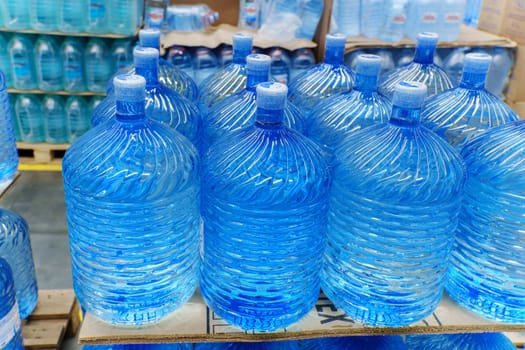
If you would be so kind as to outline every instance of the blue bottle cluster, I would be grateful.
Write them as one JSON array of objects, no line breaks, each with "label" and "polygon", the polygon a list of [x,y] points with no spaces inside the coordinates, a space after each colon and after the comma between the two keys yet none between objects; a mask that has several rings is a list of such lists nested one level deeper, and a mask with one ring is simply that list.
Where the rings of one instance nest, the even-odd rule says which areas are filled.
[{"label": "blue bottle cluster", "polygon": [[194,349],[197,350],[297,350],[301,349],[297,340],[292,340],[290,341],[282,341],[260,342],[234,343],[199,343],[195,344]]},{"label": "blue bottle cluster", "polygon": [[405,340],[407,345],[407,350],[448,350],[452,349],[471,350],[494,349],[501,350],[515,350],[517,349],[510,339],[501,333],[470,333],[466,334],[445,334],[423,335],[407,335]]},{"label": "blue bottle cluster", "polygon": [[355,336],[341,337],[325,338],[302,340],[300,342],[301,344],[300,349],[309,350],[353,350],[357,349],[362,350],[407,350],[407,346],[401,336],[394,335],[390,336],[384,335],[386,336]]},{"label": "blue bottle cluster", "polygon": [[12,270],[6,260],[0,257],[0,323],[2,326],[0,329],[0,343],[5,350],[23,350],[22,327],[18,310]]},{"label": "blue bottle cluster", "polygon": [[16,145],[16,136],[13,118],[11,108],[11,102],[8,95],[5,77],[0,70],[0,150],[0,183],[11,180],[14,176],[17,170],[19,161]]}]

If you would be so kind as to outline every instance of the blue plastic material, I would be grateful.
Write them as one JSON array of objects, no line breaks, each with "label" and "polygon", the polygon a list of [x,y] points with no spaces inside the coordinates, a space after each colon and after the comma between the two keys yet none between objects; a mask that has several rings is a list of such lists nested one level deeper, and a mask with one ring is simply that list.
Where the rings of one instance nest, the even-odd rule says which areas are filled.
[{"label": "blue plastic material", "polygon": [[443,67],[449,77],[454,85],[455,86],[459,85],[462,76],[464,60],[465,60],[465,55],[471,51],[471,47],[460,47],[454,49],[444,58]]},{"label": "blue plastic material", "polygon": [[407,347],[401,336],[393,335],[395,336],[355,336],[326,338],[303,340],[301,342],[301,349],[304,350],[407,350]]},{"label": "blue plastic material", "polygon": [[3,325],[0,329],[0,347],[4,350],[23,350],[22,326],[20,319],[16,300],[16,296],[13,278],[13,274],[7,261],[0,257],[0,325]]},{"label": "blue plastic material", "polygon": [[193,72],[192,59],[191,54],[187,48],[182,46],[171,46],[168,52],[166,59],[168,63],[170,63],[185,73],[190,77],[193,76]]},{"label": "blue plastic material", "polygon": [[440,28],[439,23],[439,18],[441,10],[441,1],[437,0],[409,0],[406,5],[407,9],[407,20],[405,26],[405,36],[415,40],[419,37],[419,33],[428,32],[439,32]]},{"label": "blue plastic material", "polygon": [[65,106],[65,115],[67,123],[68,142],[73,143],[77,138],[81,136],[89,130],[91,126],[91,122],[87,104],[83,97],[79,96],[70,96],[67,100]]},{"label": "blue plastic material", "polygon": [[268,53],[272,60],[271,62],[270,75],[273,81],[279,82],[283,84],[287,84],[290,80],[291,62],[289,57],[285,50],[279,47],[276,47],[271,49]]},{"label": "blue plastic material", "polygon": [[62,90],[64,87],[64,69],[61,55],[58,44],[52,36],[42,35],[37,40],[34,47],[34,55],[36,74],[39,89],[46,91],[51,91]]},{"label": "blue plastic material", "polygon": [[434,33],[427,32],[418,34],[416,45],[414,59],[410,64],[397,68],[391,71],[384,76],[380,84],[379,91],[391,99],[398,83],[404,81],[415,81],[427,84],[428,96],[430,97],[453,87],[453,84],[445,71],[440,67],[434,63],[434,55],[438,40],[438,35]]},{"label": "blue plastic material", "polygon": [[164,344],[123,344],[101,345],[84,345],[82,350],[193,350],[193,345],[190,343],[168,343]]},{"label": "blue plastic material", "polygon": [[385,2],[384,17],[382,29],[383,29],[380,34],[380,38],[386,41],[393,42],[399,41],[403,38],[406,25],[407,25],[407,5],[409,0],[390,0]]},{"label": "blue plastic material", "polygon": [[319,22],[324,8],[324,4],[323,0],[306,0],[301,2],[300,13],[300,17],[302,22],[296,33],[296,38],[303,38],[309,40],[313,40]]},{"label": "blue plastic material", "polygon": [[45,133],[44,122],[41,110],[41,101],[37,95],[29,94],[30,95],[20,94],[16,99],[14,107],[14,112],[20,132],[22,141],[30,143],[37,143],[45,141]]},{"label": "blue plastic material", "polygon": [[54,0],[30,0],[30,15],[31,25],[32,29],[39,31],[56,31],[58,28],[58,1]]},{"label": "blue plastic material", "polygon": [[73,1],[58,1],[58,27],[60,31],[67,33],[75,33],[82,32],[86,31],[87,23],[86,9],[88,8],[87,0],[77,0]]},{"label": "blue plastic material", "polygon": [[82,41],[76,38],[71,37],[64,40],[61,46],[61,57],[63,64],[63,78],[64,90],[72,92],[81,92],[86,90],[86,86],[84,68],[84,58],[83,45]]},{"label": "blue plastic material", "polygon": [[103,34],[108,32],[109,16],[108,0],[87,0],[87,11],[84,12],[84,14],[87,18],[86,31],[90,33],[94,33]]},{"label": "blue plastic material", "polygon": [[31,314],[37,304],[38,296],[38,290],[29,232],[29,228],[25,219],[18,214],[9,210],[0,208],[0,256],[8,262],[13,272],[14,282],[18,304],[20,318],[25,319]]},{"label": "blue plastic material", "polygon": [[17,169],[19,160],[16,144],[16,139],[15,130],[12,119],[11,106],[6,84],[5,78],[2,72],[0,70],[0,183],[7,181],[12,179]]},{"label": "blue plastic material", "polygon": [[333,5],[332,12],[333,22],[330,28],[330,32],[336,32],[344,34],[346,36],[355,36],[360,34],[360,17],[361,11],[362,1],[334,0]]},{"label": "blue plastic material", "polygon": [[210,49],[206,47],[197,47],[195,51],[192,63],[193,63],[193,78],[196,84],[200,86],[204,80],[215,73],[218,69],[218,61],[216,56],[214,52]]},{"label": "blue plastic material", "polygon": [[293,52],[291,56],[290,80],[293,80],[297,76],[314,65],[316,62],[314,54],[312,50],[308,48],[301,48],[303,49],[298,49]]},{"label": "blue plastic material", "polygon": [[525,144],[523,138],[525,127],[524,121],[520,120],[487,130],[476,137],[463,148],[462,153],[468,168],[464,202],[460,216],[460,221],[446,287],[449,295],[462,305],[488,318],[510,323],[525,323],[525,257],[522,253],[525,248],[525,234],[522,227],[525,222],[525,200],[523,194],[525,186],[523,159],[525,155]]},{"label": "blue plastic material", "polygon": [[299,350],[300,348],[297,340],[293,340],[291,341],[283,341],[261,342],[254,342],[220,343],[195,343],[195,350]]},{"label": "blue plastic material", "polygon": [[138,13],[139,2],[144,0],[109,0],[109,12],[111,17],[108,24],[108,32],[125,35],[134,35],[137,25],[139,11]]},{"label": "blue plastic material", "polygon": [[145,118],[145,78],[135,75],[120,75],[114,81],[117,109],[116,118],[89,131],[72,144],[66,153],[62,164],[70,246],[72,261],[73,287],[82,307],[101,319],[114,324],[135,325],[157,322],[186,302],[194,292],[197,282],[199,238],[199,166],[197,150],[186,138],[176,131],[158,122]]},{"label": "blue plastic material", "polygon": [[[134,48],[134,68],[136,74],[143,76],[146,80],[146,116],[150,119],[159,121],[175,129],[185,136],[197,147],[199,147],[200,119],[199,109],[192,102],[160,83],[158,77],[158,67],[159,57],[158,50],[151,48]],[[114,118],[116,114],[115,94],[112,92],[94,109],[91,121],[92,126],[96,126]]]},{"label": "blue plastic material", "polygon": [[11,30],[30,29],[30,0],[10,0],[6,1],[2,4],[2,14],[4,19],[4,23],[5,27]]},{"label": "blue plastic material", "polygon": [[406,343],[408,347],[408,350],[483,350],[487,349],[502,350],[516,350],[516,347],[511,340],[501,333],[468,333],[466,334],[444,334],[420,335],[410,334],[406,336]]},{"label": "blue plastic material", "polygon": [[327,196],[331,178],[326,156],[316,144],[299,133],[284,126],[283,122],[287,88],[279,83],[263,83],[257,86],[257,116],[254,124],[232,133],[213,144],[204,157],[202,187],[203,198],[201,211],[204,224],[204,243],[202,257],[200,286],[203,297],[212,310],[228,322],[247,330],[273,330],[287,326],[299,320],[311,310],[319,296],[319,277],[326,225]]},{"label": "blue plastic material", "polygon": [[[270,67],[271,60],[269,56],[261,54],[252,54],[247,57],[247,78],[246,89],[238,92],[223,99],[211,107],[207,114],[203,115],[202,126],[202,135],[201,139],[202,143],[201,154],[205,152],[212,143],[234,131],[254,123],[256,115],[256,90],[257,84],[269,81]],[[285,107],[284,114],[284,121],[285,125],[300,132],[304,132],[304,118],[300,110],[291,103],[288,102]]]},{"label": "blue plastic material", "polygon": [[45,134],[45,142],[53,144],[65,143],[68,142],[68,138],[67,125],[64,106],[64,103],[61,96],[57,95],[46,95],[42,101],[42,109],[41,111],[44,122]]},{"label": "blue plastic material", "polygon": [[0,32],[0,47],[2,47],[5,49],[0,51],[0,70],[4,75],[5,83],[8,88],[13,87],[13,80],[12,76],[10,59],[8,50],[6,49],[8,46],[7,42],[8,42],[7,36]]},{"label": "blue plastic material", "polygon": [[112,69],[113,63],[112,65],[110,52],[106,44],[102,39],[96,38],[91,38],[86,46],[84,56],[84,62],[86,78],[86,84],[89,91],[96,92],[102,92],[106,91],[106,86],[108,81],[113,74]]},{"label": "blue plastic material", "polygon": [[486,89],[501,99],[505,99],[503,95],[505,88],[509,81],[510,74],[514,65],[510,49],[502,47],[493,47],[491,66],[487,75],[486,84]]},{"label": "blue plastic material", "polygon": [[385,30],[385,25],[389,19],[385,16],[390,16],[390,13],[386,13],[387,6],[386,1],[382,0],[370,0],[366,1],[361,1],[360,30],[360,34],[369,38],[379,38]]},{"label": "blue plastic material", "polygon": [[37,82],[35,69],[33,59],[33,46],[31,41],[27,35],[21,34],[14,34],[8,43],[8,49],[11,65],[13,81],[13,85],[15,88],[24,90],[37,88]]},{"label": "blue plastic material", "polygon": [[429,315],[437,306],[441,299],[448,259],[450,255],[462,197],[465,172],[462,158],[451,146],[431,131],[421,126],[419,121],[420,109],[426,95],[426,85],[416,82],[401,82],[396,89],[390,122],[369,126],[348,136],[340,144],[334,166],[334,178],[330,196],[330,210],[328,216],[328,235],[322,279],[322,289],[332,302],[354,320],[369,325],[398,327],[411,324]]},{"label": "blue plastic material", "polygon": [[133,64],[133,52],[132,41],[128,39],[118,39],[113,42],[111,49],[111,53],[113,65],[113,71],[119,74],[125,73],[130,70]]},{"label": "blue plastic material", "polygon": [[224,98],[233,94],[238,91],[243,90],[246,86],[246,58],[251,52],[252,48],[253,36],[249,34],[238,33],[233,35],[233,62],[227,66],[204,80],[199,87],[200,94],[198,104],[199,108],[204,115],[209,109],[209,108]]},{"label": "blue plastic material", "polygon": [[344,65],[343,61],[346,38],[342,35],[334,35],[328,34],[326,37],[326,45],[324,62],[313,66],[305,71],[289,83],[289,97],[290,101],[300,108],[307,115],[321,99],[334,95],[340,92],[348,91],[352,88],[354,81],[354,75],[350,68]]},{"label": "blue plastic material", "polygon": [[518,115],[505,103],[485,89],[485,80],[491,61],[491,56],[481,53],[468,53],[465,58],[462,79],[458,87],[435,96],[428,100],[422,113],[422,122],[459,150],[475,135],[489,128],[520,119]]},{"label": "blue plastic material", "polygon": [[345,136],[372,124],[386,122],[390,117],[392,106],[390,100],[383,95],[377,92],[379,74],[381,67],[381,58],[376,55],[360,55],[357,62],[355,86],[352,90],[324,99],[312,111],[307,119],[306,135],[321,145],[325,146],[330,153],[337,149],[337,146]]}]

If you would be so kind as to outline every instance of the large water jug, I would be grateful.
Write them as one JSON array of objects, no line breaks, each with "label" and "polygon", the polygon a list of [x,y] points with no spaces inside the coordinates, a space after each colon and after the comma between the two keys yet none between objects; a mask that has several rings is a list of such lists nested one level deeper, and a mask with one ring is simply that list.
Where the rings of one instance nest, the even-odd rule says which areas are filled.
[{"label": "large water jug", "polygon": [[333,337],[315,339],[301,340],[301,349],[308,350],[386,350],[407,350],[407,347],[401,336],[394,335],[388,336],[361,336]]},{"label": "large water jug", "polygon": [[84,32],[87,27],[87,20],[86,11],[88,8],[88,0],[78,0],[72,1],[62,0],[58,2],[58,27],[60,31],[67,33],[73,33]]},{"label": "large water jug", "polygon": [[246,58],[251,52],[252,48],[253,36],[250,34],[237,33],[233,35],[233,62],[224,68],[220,70],[203,81],[199,87],[200,91],[198,105],[202,113],[206,114],[209,108],[224,98],[233,94],[245,88],[246,84]]},{"label": "large water jug", "polygon": [[68,140],[71,143],[81,136],[89,130],[91,126],[91,122],[89,113],[88,106],[85,100],[82,96],[70,96],[67,100],[65,106],[65,115],[67,124],[67,128]]},{"label": "large water jug", "polygon": [[[221,100],[210,108],[207,114],[202,116],[202,153],[204,153],[212,143],[234,131],[253,124],[256,118],[257,109],[256,100],[256,88],[258,84],[269,81],[270,67],[271,60],[269,56],[261,54],[252,54],[247,57],[247,66],[246,64],[247,77],[246,88]],[[304,132],[304,117],[300,110],[291,103],[287,103],[284,110],[284,121],[285,125],[300,132]]]},{"label": "large water jug", "polygon": [[440,10],[438,20],[439,25],[438,29],[441,40],[447,42],[453,42],[457,40],[459,35],[461,25],[463,24],[463,18],[465,12],[466,0],[444,0],[440,2]]},{"label": "large water jug", "polygon": [[372,125],[346,137],[335,150],[334,177],[330,197],[330,209],[328,215],[328,235],[322,279],[322,289],[328,298],[354,320],[368,325],[397,327],[411,324],[422,319],[432,313],[441,299],[447,266],[457,225],[465,176],[464,165],[460,155],[444,140],[420,124],[420,110],[426,96],[426,85],[416,82],[401,82],[397,86],[392,103],[393,107],[389,122]]},{"label": "large water jug", "polygon": [[[199,147],[200,121],[200,114],[198,109],[192,102],[160,83],[158,77],[158,69],[159,55],[158,50],[151,48],[134,48],[134,69],[136,74],[142,76],[146,79],[146,100],[145,112],[147,118],[158,121],[175,129],[185,136],[197,147]],[[115,94],[111,93],[105,98],[103,102],[96,107],[92,114],[91,125],[96,126],[114,118],[116,114]]]},{"label": "large water jug", "polygon": [[1,2],[1,10],[3,17],[4,26],[11,30],[19,30],[30,29],[30,4],[29,0],[6,0]]},{"label": "large water jug", "polygon": [[63,42],[60,49],[63,68],[63,78],[64,90],[72,92],[81,92],[86,90],[86,85],[84,69],[83,43],[81,39],[72,37],[68,37]]},{"label": "large water jug", "polygon": [[39,31],[56,31],[58,28],[58,0],[30,0],[30,15],[31,25],[32,29]]},{"label": "large water jug", "polygon": [[467,333],[463,334],[410,334],[406,336],[407,350],[486,350],[492,349],[496,350],[516,350],[516,347],[511,340],[501,333]]},{"label": "large water jug", "polygon": [[217,58],[214,52],[210,49],[206,47],[198,47],[195,51],[194,56],[192,61],[193,65],[193,78],[196,84],[200,86],[203,81],[209,76],[210,76],[216,72],[218,68],[218,63]]},{"label": "large water jug", "polygon": [[268,54],[271,58],[271,63],[270,74],[273,81],[279,82],[283,84],[287,84],[290,80],[291,62],[289,57],[286,51],[282,48],[278,47],[275,47],[269,50]]},{"label": "large water jug", "polygon": [[386,41],[392,42],[396,42],[401,40],[404,36],[405,28],[407,24],[407,6],[408,0],[385,0],[384,5],[384,11],[383,28],[380,34],[380,38]]},{"label": "large water jug", "polygon": [[402,81],[414,81],[426,83],[429,97],[449,89],[453,87],[451,80],[443,69],[434,63],[434,57],[439,35],[435,33],[426,32],[418,34],[413,61],[409,64],[395,69],[391,71],[383,77],[378,91],[391,98],[398,83]]},{"label": "large water jug", "polygon": [[252,342],[220,343],[196,343],[194,349],[197,350],[300,350],[299,344],[297,340],[292,340],[290,341],[282,341],[260,342]]},{"label": "large water jug", "polygon": [[308,48],[302,48],[293,51],[291,55],[290,80],[294,79],[304,71],[316,64],[315,56],[312,50]]},{"label": "large water jug", "polygon": [[90,33],[96,33],[103,34],[108,32],[109,17],[108,0],[87,0],[87,14],[85,11],[84,14],[87,18],[86,31]]},{"label": "large water jug", "polygon": [[134,35],[137,23],[138,10],[139,4],[142,0],[109,0],[108,8],[109,10],[108,31],[112,33],[127,35]]},{"label": "large water jug", "polygon": [[322,100],[311,112],[307,117],[307,128],[305,134],[318,143],[326,147],[328,152],[332,152],[345,136],[355,132],[369,125],[388,121],[392,107],[389,99],[377,91],[379,74],[381,66],[381,58],[376,55],[359,55],[357,64],[355,85],[352,90]]},{"label": "large water jug", "polygon": [[5,78],[2,72],[0,70],[0,183],[11,180],[14,176],[17,169],[19,160],[17,151],[15,129],[13,123],[11,109],[11,105],[7,89]]},{"label": "large water jug", "polygon": [[5,33],[0,33],[0,47],[3,47],[4,49],[0,51],[0,70],[4,75],[5,84],[9,88],[13,87],[13,81],[11,69],[11,64],[8,50],[6,49],[8,46],[8,40],[4,34]]},{"label": "large water jug", "polygon": [[45,91],[54,91],[64,89],[64,68],[61,53],[59,47],[59,45],[53,37],[45,35],[41,35],[37,40],[34,47],[34,55],[37,81],[38,80],[38,88]]},{"label": "large water jug", "polygon": [[361,1],[357,0],[334,0],[333,2],[330,32],[337,33],[341,33],[347,36],[354,36],[359,35],[361,31],[360,26]]},{"label": "large water jug", "polygon": [[26,95],[21,93],[17,98],[14,106],[15,114],[21,135],[21,140],[30,143],[37,143],[45,141],[45,134],[44,121],[42,116],[41,101],[37,95],[31,94]]},{"label": "large water jug", "polygon": [[299,12],[299,16],[302,22],[296,33],[296,38],[303,38],[309,40],[313,40],[318,24],[323,13],[324,5],[323,0],[300,0]]},{"label": "large water jug", "polygon": [[464,202],[460,216],[460,221],[446,287],[450,296],[460,304],[488,318],[510,323],[524,323],[525,317],[525,257],[522,253],[525,246],[525,234],[523,230],[525,201],[523,194],[525,182],[522,176],[524,170],[523,159],[525,155],[525,144],[523,140],[524,122],[520,120],[492,128],[480,134],[465,145],[462,151],[468,170]]},{"label": "large water jug", "polygon": [[29,37],[24,34],[14,34],[8,43],[8,51],[11,64],[11,72],[13,79],[13,86],[18,89],[24,89],[24,90],[37,88],[37,84],[36,75],[33,57],[33,45]]},{"label": "large water jug", "polygon": [[112,70],[113,64],[111,60],[110,52],[104,40],[97,38],[91,38],[87,44],[84,55],[84,61],[86,80],[87,90],[94,92],[105,92],[107,84],[113,73]]},{"label": "large water jug", "polygon": [[7,261],[1,258],[0,259],[0,323],[2,326],[0,329],[0,344],[3,350],[23,350],[22,327],[18,309],[12,271]]},{"label": "large water jug", "polygon": [[505,103],[485,89],[485,79],[491,63],[491,56],[481,53],[468,53],[465,58],[462,80],[458,87],[437,95],[427,101],[422,113],[423,123],[459,150],[473,137],[486,129],[519,119],[518,115]]},{"label": "large water jug", "polygon": [[305,114],[308,114],[313,107],[322,99],[351,89],[354,82],[354,75],[350,68],[344,65],[344,52],[346,39],[345,36],[337,34],[328,34],[326,37],[326,45],[324,58],[324,62],[313,66],[304,72],[289,83],[289,98],[291,102],[302,109]]},{"label": "large water jug", "polygon": [[5,209],[0,209],[0,256],[8,262],[13,272],[14,281],[19,310],[20,319],[26,319],[33,311],[36,306],[38,298],[38,291],[29,233],[29,228],[25,219],[15,212]]},{"label": "large water jug", "polygon": [[135,75],[122,75],[115,78],[114,84],[117,110],[115,118],[89,131],[81,137],[67,150],[62,164],[70,246],[72,261],[73,287],[80,303],[87,311],[108,322],[116,324],[135,325],[157,322],[186,302],[194,292],[197,282],[199,238],[199,164],[197,151],[187,139],[175,130],[155,121],[145,118],[145,78]]},{"label": "large water jug", "polygon": [[440,28],[439,23],[439,19],[441,2],[438,0],[411,0],[407,2],[407,22],[405,26],[405,36],[415,40],[417,40],[419,33],[430,32],[438,33]]},{"label": "large water jug", "polygon": [[367,1],[361,1],[360,29],[360,33],[365,36],[371,38],[379,38],[384,30],[384,26],[383,22],[386,16],[385,11],[386,9],[384,0],[371,0]]},{"label": "large water jug", "polygon": [[273,330],[287,326],[299,320],[311,310],[319,296],[319,276],[324,245],[328,189],[330,185],[330,170],[324,154],[316,144],[299,133],[284,126],[283,120],[287,94],[286,86],[279,83],[263,83],[257,86],[257,111],[256,122],[219,140],[210,147],[203,160],[203,191],[202,214],[204,225],[204,241],[200,285],[201,293],[210,308],[228,322],[247,330]]},{"label": "large water jug", "polygon": [[505,99],[503,93],[509,81],[511,71],[514,64],[513,59],[508,49],[503,47],[494,47],[492,51],[492,62],[486,80],[486,89],[501,99]]},{"label": "large water jug", "polygon": [[58,95],[46,95],[42,101],[42,116],[44,120],[45,136],[45,142],[53,144],[65,143],[68,142],[67,124],[65,114],[65,110],[62,97]]}]

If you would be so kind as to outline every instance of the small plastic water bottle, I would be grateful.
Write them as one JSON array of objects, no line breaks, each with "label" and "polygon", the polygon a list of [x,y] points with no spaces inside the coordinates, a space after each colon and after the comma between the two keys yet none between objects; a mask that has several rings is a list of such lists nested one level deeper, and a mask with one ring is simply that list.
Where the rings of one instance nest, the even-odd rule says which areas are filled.
[{"label": "small plastic water bottle", "polygon": [[102,39],[96,38],[91,38],[87,44],[84,55],[84,61],[87,90],[95,92],[102,92],[106,91],[107,82],[111,77],[113,72],[112,71],[113,64],[111,58],[110,52],[106,44]]},{"label": "small plastic water bottle", "polygon": [[417,40],[419,33],[430,32],[438,33],[440,29],[439,21],[439,17],[441,10],[440,6],[441,4],[439,0],[412,0],[407,2],[407,22],[405,28],[405,36],[415,40]]},{"label": "small plastic water bottle", "polygon": [[193,59],[193,70],[194,74],[193,77],[195,82],[198,86],[209,76],[213,74],[217,71],[218,65],[216,56],[213,51],[206,47],[197,47]]},{"label": "small plastic water bottle", "polygon": [[77,38],[71,37],[67,37],[63,42],[60,49],[63,68],[63,80],[64,90],[72,92],[81,92],[86,90],[86,85],[84,69],[83,41]]},{"label": "small plastic water bottle", "polygon": [[299,15],[302,21],[301,25],[296,32],[296,38],[303,38],[309,40],[313,40],[314,35],[316,32],[317,27],[324,9],[324,4],[323,0],[300,0]]},{"label": "small plastic water bottle", "polygon": [[37,83],[33,57],[33,46],[29,37],[23,34],[15,34],[10,40],[8,44],[8,51],[10,59],[13,81],[13,85],[15,88],[24,90],[37,88]]},{"label": "small plastic water bottle", "polygon": [[39,31],[53,31],[57,30],[58,26],[58,1],[54,0],[30,0],[30,15],[31,25],[32,29]]},{"label": "small plastic water bottle", "polygon": [[240,0],[239,5],[240,11],[239,9],[238,27],[241,29],[259,29],[261,22],[261,0]]},{"label": "small plastic water bottle", "polygon": [[[380,37],[385,29],[383,23],[385,19],[385,0],[369,0],[367,1],[361,1],[360,29],[360,33],[364,36],[371,38],[380,38]],[[390,12],[388,15],[390,16]]]},{"label": "small plastic water bottle", "polygon": [[505,103],[485,89],[485,81],[491,62],[491,57],[483,53],[469,53],[465,57],[462,79],[458,87],[437,95],[427,100],[422,115],[422,120],[424,124],[446,140],[452,145],[459,150],[472,138],[486,129],[519,119],[518,115]]},{"label": "small plastic water bottle", "polygon": [[408,325],[423,319],[434,311],[441,299],[447,267],[457,226],[465,176],[462,158],[448,143],[420,124],[420,111],[426,96],[426,85],[418,82],[400,82],[397,87],[392,101],[393,107],[389,122],[372,125],[347,136],[334,152],[335,158],[328,216],[328,234],[322,278],[322,290],[332,302],[354,320],[368,325],[398,327]]},{"label": "small plastic water bottle", "polygon": [[0,70],[0,183],[11,180],[16,172],[19,160],[17,151],[15,130],[12,119],[11,106],[6,84],[5,78],[2,72]]},{"label": "small plastic water bottle", "polygon": [[452,349],[471,350],[491,349],[504,350],[516,350],[516,347],[511,340],[501,333],[466,333],[462,334],[410,334],[405,337],[408,350],[448,350]]},{"label": "small plastic water bottle", "polygon": [[109,17],[108,0],[87,0],[87,13],[84,12],[85,17],[87,15],[86,31],[90,33],[107,33],[109,26]]},{"label": "small plastic water bottle", "polygon": [[139,3],[143,0],[108,0],[109,4],[108,5],[109,14],[108,27],[109,32],[118,34],[131,35],[135,33],[137,21]]},{"label": "small plastic water bottle", "polygon": [[167,7],[169,3],[169,0],[145,0],[145,28],[151,28],[159,30],[163,29],[165,25],[165,21],[166,17]]},{"label": "small plastic water bottle", "polygon": [[218,65],[220,69],[222,69],[231,63],[232,63],[233,59],[233,49],[232,45],[224,44],[218,49],[217,59],[218,57]]},{"label": "small plastic water bottle", "polygon": [[[204,241],[200,285],[202,296],[212,310],[228,322],[245,330],[262,330],[269,331],[284,327],[298,321],[311,310],[318,298],[319,292],[319,277],[324,240],[328,191],[330,183],[330,170],[324,154],[316,144],[299,133],[284,126],[284,109],[287,99],[287,87],[279,83],[263,83],[257,86],[257,113],[255,123],[230,134],[211,145],[203,159],[203,192],[202,213],[204,224]],[[290,263],[290,254],[293,250],[293,263]],[[234,242],[244,242],[240,246]],[[242,287],[237,281],[242,280]]]},{"label": "small plastic water bottle", "polygon": [[279,47],[271,48],[268,54],[272,58],[270,72],[272,80],[279,82],[283,84],[287,84],[290,80],[290,76],[291,64],[290,59],[285,49]]},{"label": "small plastic water bottle", "polygon": [[38,290],[29,232],[29,228],[24,218],[15,212],[5,209],[0,209],[0,257],[6,260],[9,264],[13,272],[14,282],[20,317],[24,321],[33,311],[36,306],[38,299]]},{"label": "small plastic water bottle", "polygon": [[438,35],[435,33],[426,32],[420,33],[417,37],[415,52],[413,60],[410,64],[394,69],[384,76],[380,84],[379,91],[391,99],[398,83],[402,81],[414,81],[426,83],[429,97],[440,93],[453,87],[453,84],[445,71],[440,67],[434,63],[434,57],[436,48],[438,41]]},{"label": "small plastic water bottle", "polygon": [[4,26],[11,30],[22,30],[31,28],[30,17],[30,0],[7,0],[2,2],[2,13],[4,21]]},{"label": "small plastic water bottle", "polygon": [[44,121],[42,115],[41,102],[38,96],[33,94],[26,95],[21,93],[16,99],[14,107],[15,114],[21,135],[22,141],[29,143],[37,143],[45,141],[45,134]]},{"label": "small plastic water bottle", "polygon": [[498,97],[503,100],[504,98],[503,91],[504,93],[505,88],[508,83],[511,70],[514,64],[513,60],[507,48],[501,47],[494,47],[492,53],[492,62],[489,70],[487,74],[486,85],[486,89],[490,92]]},{"label": "small plastic water bottle", "polygon": [[393,335],[386,335],[382,336],[358,336],[336,337],[302,340],[301,343],[301,349],[308,350],[352,350],[356,349],[363,350],[407,350],[407,347],[401,336]]},{"label": "small plastic water bottle", "polygon": [[133,63],[132,42],[128,39],[118,39],[113,42],[111,49],[111,55],[114,66],[112,71],[121,74],[125,72],[130,70]]},{"label": "small plastic water bottle", "polygon": [[86,31],[87,25],[87,20],[86,11],[88,8],[88,4],[87,0],[83,0],[69,1],[63,0],[58,2],[58,27],[60,31],[67,33],[75,33],[82,32]]},{"label": "small plastic water bottle", "polygon": [[37,40],[34,47],[34,55],[36,71],[36,75],[39,89],[46,91],[54,91],[64,89],[64,72],[62,59],[59,47],[59,45],[53,37],[45,35],[41,35]]},{"label": "small plastic water bottle", "polygon": [[8,41],[3,33],[0,33],[0,47],[3,47],[4,49],[0,51],[0,70],[4,75],[5,82],[7,87],[9,88],[13,87],[13,81],[11,69],[11,64],[8,50],[6,49],[8,46]]},{"label": "small plastic water bottle", "polygon": [[332,19],[333,21],[329,32],[341,33],[346,36],[355,36],[361,33],[360,24],[361,1],[357,0],[334,0],[332,11]]},{"label": "small plastic water bottle", "polygon": [[465,13],[466,0],[445,0],[440,2],[441,10],[439,14],[439,29],[438,29],[441,40],[447,42],[453,42],[457,40],[459,34],[460,28],[463,22],[464,13]]},{"label": "small plastic water bottle", "polygon": [[407,6],[408,0],[386,0],[384,4],[384,10],[383,29],[381,32],[379,37],[383,40],[391,42],[395,42],[399,41],[403,38],[406,26],[407,26]]},{"label": "small plastic water bottle", "polygon": [[172,46],[168,51],[166,59],[167,62],[170,63],[190,77],[193,76],[193,69],[191,53],[188,50],[188,49],[182,46]]},{"label": "small plastic water bottle", "polygon": [[455,87],[458,86],[460,82],[462,76],[464,60],[465,60],[465,55],[471,51],[471,47],[460,47],[452,50],[445,58],[443,64],[443,68],[447,73]]},{"label": "small plastic water bottle", "polygon": [[67,123],[66,121],[64,105],[61,97],[57,95],[46,95],[42,101],[42,115],[44,120],[45,134],[45,142],[53,144],[65,143],[68,142]]},{"label": "small plastic water bottle", "polygon": [[300,350],[299,344],[297,340],[292,340],[290,341],[282,341],[260,342],[248,342],[226,343],[195,343],[195,350]]},{"label": "small plastic water bottle", "polygon": [[73,143],[77,139],[84,134],[90,129],[91,125],[90,115],[88,113],[88,106],[84,98],[80,96],[70,96],[67,100],[65,106],[65,114],[67,125],[68,142]]},{"label": "small plastic water bottle", "polygon": [[293,51],[291,57],[290,81],[292,80],[317,63],[314,55],[311,49],[307,48],[303,48]]},{"label": "small plastic water bottle", "polygon": [[0,324],[3,326],[0,329],[0,346],[6,350],[23,350],[22,326],[20,320],[12,271],[6,260],[0,258]]},{"label": "small plastic water bottle", "polygon": [[145,78],[135,75],[120,75],[115,78],[116,117],[109,122],[90,130],[69,147],[62,162],[69,237],[72,260],[73,287],[80,304],[88,312],[110,323],[126,325],[139,325],[157,322],[186,302],[194,292],[197,282],[199,247],[200,196],[198,152],[188,139],[169,127],[145,117]]}]

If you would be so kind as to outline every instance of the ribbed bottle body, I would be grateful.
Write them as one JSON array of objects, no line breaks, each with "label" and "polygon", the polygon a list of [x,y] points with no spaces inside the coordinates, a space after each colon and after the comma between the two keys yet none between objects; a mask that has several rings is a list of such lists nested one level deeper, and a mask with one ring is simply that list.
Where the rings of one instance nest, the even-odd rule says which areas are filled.
[{"label": "ribbed bottle body", "polygon": [[22,328],[20,320],[13,278],[13,273],[7,261],[0,257],[0,326],[0,347],[4,350],[23,350]]}]

